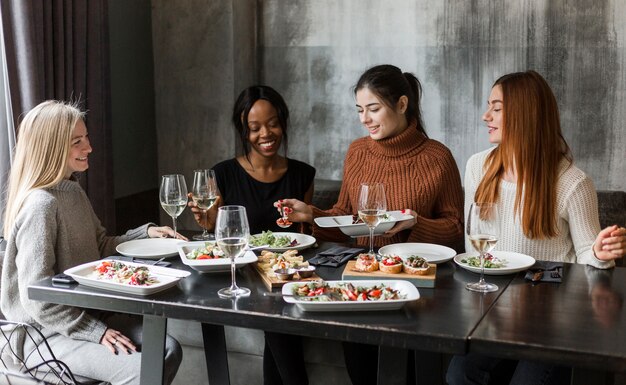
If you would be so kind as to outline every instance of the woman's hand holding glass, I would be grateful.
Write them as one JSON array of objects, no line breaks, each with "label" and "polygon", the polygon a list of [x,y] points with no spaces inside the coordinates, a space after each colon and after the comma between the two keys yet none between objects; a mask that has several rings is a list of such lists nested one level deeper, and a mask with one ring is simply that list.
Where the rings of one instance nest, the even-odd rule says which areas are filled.
[{"label": "woman's hand holding glass", "polygon": [[197,221],[203,229],[202,234],[193,236],[193,239],[198,240],[209,240],[214,239],[213,235],[209,234],[207,230],[208,226],[204,225],[208,222],[207,217],[207,211],[214,206],[217,200],[219,193],[216,182],[214,171],[210,169],[194,170],[194,178],[192,190],[190,196],[193,200],[194,206],[198,208],[202,213],[202,221]]},{"label": "woman's hand holding glass", "polygon": [[160,199],[161,205],[165,212],[172,217],[174,234],[177,234],[176,229],[176,219],[183,211],[187,203],[187,189],[184,176],[179,174],[175,174],[171,175],[163,175],[160,190]]}]

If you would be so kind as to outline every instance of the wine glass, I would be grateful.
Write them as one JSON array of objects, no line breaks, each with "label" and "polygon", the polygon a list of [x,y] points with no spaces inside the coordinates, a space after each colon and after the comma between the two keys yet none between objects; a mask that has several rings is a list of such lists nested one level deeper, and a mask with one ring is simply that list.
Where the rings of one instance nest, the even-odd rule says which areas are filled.
[{"label": "wine glass", "polygon": [[384,186],[382,183],[361,183],[358,207],[358,214],[360,219],[366,224],[369,229],[370,237],[370,249],[368,254],[375,255],[373,248],[373,234],[376,227],[381,221],[386,212],[386,200]]},{"label": "wine glass", "polygon": [[176,219],[183,211],[187,203],[187,189],[184,176],[179,174],[163,175],[160,190],[160,199],[161,205],[165,212],[173,218],[173,228],[175,235],[175,239],[177,236]]},{"label": "wine glass", "polygon": [[[192,189],[192,198],[197,207],[202,210],[202,223],[206,223],[207,219],[207,211],[212,207],[216,200],[218,195],[218,190],[215,178],[214,170],[210,169],[203,169],[199,170],[194,170],[194,177]],[[199,240],[209,240],[214,239],[212,235],[208,233],[206,227],[202,226],[203,230],[202,234],[194,235],[192,239]]]},{"label": "wine glass", "polygon": [[469,283],[465,286],[468,290],[480,292],[491,292],[499,290],[496,284],[487,283],[484,279],[484,262],[485,254],[493,249],[497,243],[499,230],[500,226],[497,205],[493,203],[473,203],[470,208],[467,223],[467,234],[472,245],[479,253],[481,271],[479,281],[474,283]]},{"label": "wine glass", "polygon": [[246,296],[250,294],[250,289],[236,286],[236,269],[235,258],[241,256],[245,251],[250,233],[245,206],[223,206],[219,208],[216,222],[215,235],[217,243],[226,256],[230,258],[231,262],[231,286],[218,290],[218,295],[223,298],[232,298],[240,296]]}]

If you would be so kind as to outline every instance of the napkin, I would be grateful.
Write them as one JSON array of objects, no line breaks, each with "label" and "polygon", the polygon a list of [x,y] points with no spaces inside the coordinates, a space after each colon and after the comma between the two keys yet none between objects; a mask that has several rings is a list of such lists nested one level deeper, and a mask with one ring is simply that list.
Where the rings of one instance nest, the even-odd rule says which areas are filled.
[{"label": "napkin", "polygon": [[333,267],[338,267],[344,264],[356,255],[364,251],[364,249],[358,248],[351,248],[340,246],[336,246],[319,253],[314,257],[307,261],[312,265],[326,266]]},{"label": "napkin", "polygon": [[160,261],[148,259],[143,259],[125,256],[117,255],[113,255],[115,256],[110,256],[104,259],[111,259],[123,261],[128,262],[140,263],[148,265],[152,265],[166,267],[171,266],[171,262],[164,261]]},{"label": "napkin", "polygon": [[536,263],[526,272],[525,279],[530,280],[534,282],[554,282],[558,283],[562,282],[563,272],[563,263],[557,262],[540,261],[536,261]]}]

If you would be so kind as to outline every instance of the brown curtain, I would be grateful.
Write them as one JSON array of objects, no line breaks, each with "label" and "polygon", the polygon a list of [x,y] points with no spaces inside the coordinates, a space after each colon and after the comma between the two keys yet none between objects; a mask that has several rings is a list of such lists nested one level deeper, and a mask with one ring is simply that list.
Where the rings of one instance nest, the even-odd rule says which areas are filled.
[{"label": "brown curtain", "polygon": [[67,100],[80,100],[82,108],[87,110],[87,125],[93,150],[90,156],[90,169],[80,178],[82,184],[104,226],[111,230],[115,228],[113,189],[112,145],[108,43],[108,0],[1,0],[3,24],[13,111],[17,126],[21,115],[43,101],[48,99]]}]

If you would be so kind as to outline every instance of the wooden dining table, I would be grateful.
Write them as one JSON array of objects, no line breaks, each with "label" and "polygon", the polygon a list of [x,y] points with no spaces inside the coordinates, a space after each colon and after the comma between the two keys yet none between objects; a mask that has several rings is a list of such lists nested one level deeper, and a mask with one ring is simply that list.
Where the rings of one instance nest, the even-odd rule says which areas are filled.
[{"label": "wooden dining table", "polygon": [[[535,285],[523,280],[523,273],[487,277],[500,288],[494,293],[479,294],[465,289],[465,283],[477,280],[477,275],[459,267],[452,261],[439,264],[434,288],[419,288],[420,298],[399,310],[350,312],[307,312],[281,298],[263,296],[268,291],[255,268],[249,264],[239,269],[237,276],[238,284],[251,289],[251,296],[234,299],[220,299],[216,291],[230,284],[230,273],[200,274],[182,263],[178,257],[171,257],[172,267],[191,271],[192,275],[181,280],[176,287],[148,296],[140,296],[103,290],[82,285],[56,286],[48,279],[29,286],[30,299],[88,308],[142,315],[144,327],[142,353],[141,384],[163,384],[163,353],[168,318],[192,320],[202,324],[209,384],[229,384],[224,326],[235,326],[312,337],[379,345],[378,384],[406,384],[406,355],[410,349],[425,353],[465,354],[472,351],[517,359],[530,358],[582,368],[585,373],[626,371],[626,345],[624,335],[626,320],[621,302],[613,312],[610,321],[598,316],[582,265],[566,265],[563,283],[542,283]],[[610,272],[609,288],[623,300],[626,268],[616,268]],[[318,267],[317,274],[325,280],[340,280],[343,267]],[[337,244],[320,241],[316,247],[301,251],[306,260]]]}]

